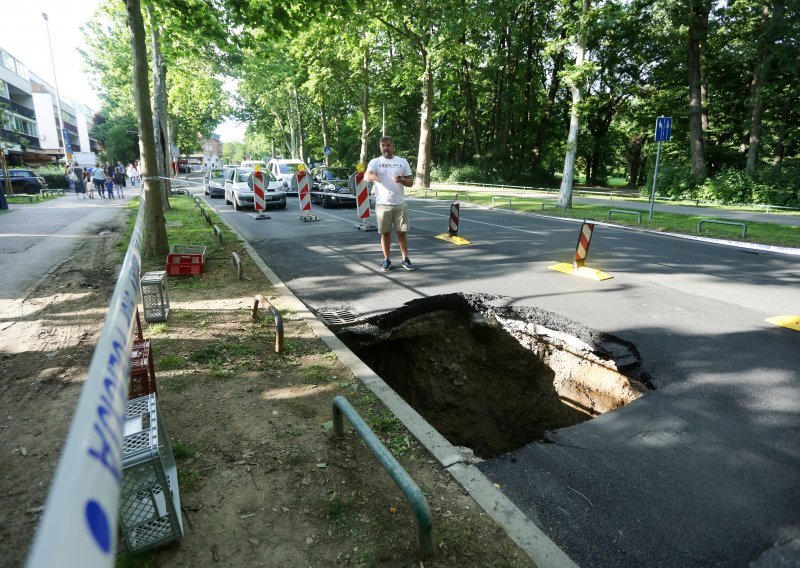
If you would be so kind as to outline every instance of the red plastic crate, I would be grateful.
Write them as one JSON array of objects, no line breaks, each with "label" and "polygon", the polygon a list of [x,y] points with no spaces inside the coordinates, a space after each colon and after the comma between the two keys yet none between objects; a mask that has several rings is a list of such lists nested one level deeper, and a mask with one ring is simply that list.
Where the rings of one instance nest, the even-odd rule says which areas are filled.
[{"label": "red plastic crate", "polygon": [[157,387],[150,340],[133,341],[130,364],[130,369],[131,373],[128,392],[128,399],[130,400],[151,394],[157,394]]},{"label": "red plastic crate", "polygon": [[170,252],[167,257],[167,275],[195,275],[202,274],[204,270],[204,261],[206,246],[197,246],[176,244],[171,247]]},{"label": "red plastic crate", "polygon": [[198,275],[203,273],[204,265],[201,261],[200,263],[167,263],[167,275],[176,275],[180,276],[185,275]]}]

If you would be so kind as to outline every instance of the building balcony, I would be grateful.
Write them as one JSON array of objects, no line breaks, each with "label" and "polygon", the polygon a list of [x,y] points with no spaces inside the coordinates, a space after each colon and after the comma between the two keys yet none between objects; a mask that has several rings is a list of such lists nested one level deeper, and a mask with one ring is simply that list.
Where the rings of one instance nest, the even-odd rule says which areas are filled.
[{"label": "building balcony", "polygon": [[0,140],[9,142],[13,144],[21,144],[21,140],[24,138],[26,142],[23,144],[28,148],[41,149],[38,138],[29,135],[21,134],[5,129],[0,129]]},{"label": "building balcony", "polygon": [[11,111],[16,113],[29,119],[36,120],[36,115],[34,110],[24,106],[6,97],[0,96],[0,102],[8,104]]}]

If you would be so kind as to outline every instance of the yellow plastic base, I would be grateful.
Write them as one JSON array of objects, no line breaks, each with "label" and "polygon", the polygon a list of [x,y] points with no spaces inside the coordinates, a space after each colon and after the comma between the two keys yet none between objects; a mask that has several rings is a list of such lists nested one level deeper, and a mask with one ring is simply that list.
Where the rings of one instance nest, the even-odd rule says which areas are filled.
[{"label": "yellow plastic base", "polygon": [[767,322],[783,327],[797,331],[800,331],[800,315],[789,315],[785,316],[777,316],[766,319]]},{"label": "yellow plastic base", "polygon": [[463,238],[456,236],[452,236],[448,233],[444,233],[436,236],[435,238],[449,242],[458,245],[466,245],[471,244],[471,242]]},{"label": "yellow plastic base", "polygon": [[548,267],[549,269],[597,281],[601,281],[613,278],[614,277],[601,271],[584,266],[575,268],[571,263],[558,263]]}]

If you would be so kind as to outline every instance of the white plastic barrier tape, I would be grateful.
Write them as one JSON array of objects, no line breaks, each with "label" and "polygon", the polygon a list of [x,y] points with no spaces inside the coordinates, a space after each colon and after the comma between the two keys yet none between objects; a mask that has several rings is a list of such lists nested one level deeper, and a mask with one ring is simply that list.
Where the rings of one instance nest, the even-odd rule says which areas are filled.
[{"label": "white plastic barrier tape", "polygon": [[113,567],[116,556],[122,459],[123,424],[130,370],[129,365],[140,274],[144,202],[142,202],[125,259],[109,306],[102,333],[97,343],[86,380],[48,496],[42,521],[35,535],[27,563],[30,568],[50,568],[56,566]]}]

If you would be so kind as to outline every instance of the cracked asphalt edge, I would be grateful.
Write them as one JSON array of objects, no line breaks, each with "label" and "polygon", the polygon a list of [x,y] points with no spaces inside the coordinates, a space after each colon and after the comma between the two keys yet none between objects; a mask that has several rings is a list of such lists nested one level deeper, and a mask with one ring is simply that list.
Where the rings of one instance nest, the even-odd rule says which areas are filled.
[{"label": "cracked asphalt edge", "polygon": [[[479,470],[467,462],[464,456],[373,371],[336,337],[272,270],[249,243],[227,220],[224,216],[220,215],[221,220],[242,242],[247,253],[265,276],[281,295],[281,305],[299,315],[318,337],[324,342],[364,385],[372,391],[381,401],[428,450],[483,509],[489,517],[501,526],[512,540],[541,568],[577,568],[577,564],[562,550]],[[218,209],[203,196],[202,200],[219,214]]]}]

